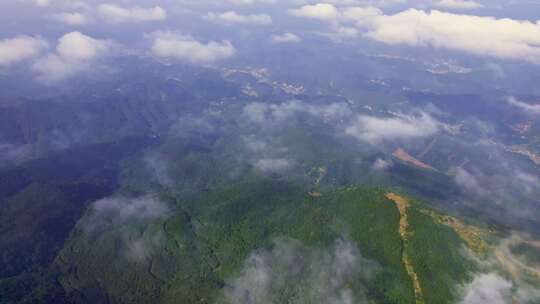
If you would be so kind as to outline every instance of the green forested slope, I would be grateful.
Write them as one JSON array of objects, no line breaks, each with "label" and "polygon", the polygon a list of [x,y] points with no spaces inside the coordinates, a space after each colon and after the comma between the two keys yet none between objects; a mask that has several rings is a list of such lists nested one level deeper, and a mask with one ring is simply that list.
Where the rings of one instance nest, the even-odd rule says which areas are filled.
[{"label": "green forested slope", "polygon": [[[361,294],[375,303],[415,303],[415,297],[412,282],[402,262],[403,244],[398,231],[400,215],[394,204],[385,197],[385,190],[359,187],[321,190],[321,196],[310,196],[307,189],[292,182],[261,180],[218,189],[187,199],[161,198],[171,208],[164,217],[156,220],[114,224],[107,229],[90,231],[84,227],[93,216],[89,213],[80,223],[56,261],[63,274],[60,281],[70,295],[82,302],[143,303],[204,303],[227,302],[227,294],[245,271],[246,261],[255,253],[280,249],[275,240],[286,239],[294,240],[312,252],[327,252],[339,240],[348,240],[358,249],[361,257],[377,265],[369,276],[364,276],[362,271],[349,278],[346,284],[357,297]],[[456,298],[452,287],[467,280],[470,264],[459,252],[462,243],[454,231],[413,209],[411,216],[412,235],[408,249],[423,288],[426,303],[451,303]],[[274,286],[276,292],[287,294],[286,303],[301,303],[310,288],[298,283],[298,289],[294,285]],[[133,242],[144,245],[144,253],[137,256],[133,255]]]}]

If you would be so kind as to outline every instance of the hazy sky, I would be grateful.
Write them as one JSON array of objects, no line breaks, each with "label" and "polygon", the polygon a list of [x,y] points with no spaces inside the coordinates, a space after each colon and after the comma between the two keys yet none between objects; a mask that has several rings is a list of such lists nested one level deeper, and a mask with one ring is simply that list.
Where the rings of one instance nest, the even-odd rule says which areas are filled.
[{"label": "hazy sky", "polygon": [[172,59],[194,64],[206,64],[241,55],[238,47],[247,40],[257,45],[261,42],[277,44],[301,43],[312,37],[324,38],[329,44],[369,41],[391,49],[403,46],[421,49],[434,49],[498,60],[515,60],[537,65],[540,61],[540,1],[421,0],[330,0],[323,2],[304,0],[170,0],[142,1],[124,0],[120,1],[82,0],[13,0],[0,3],[0,69],[5,71],[23,65],[40,81],[55,82],[83,71],[101,58],[114,54],[138,52],[142,54]]}]

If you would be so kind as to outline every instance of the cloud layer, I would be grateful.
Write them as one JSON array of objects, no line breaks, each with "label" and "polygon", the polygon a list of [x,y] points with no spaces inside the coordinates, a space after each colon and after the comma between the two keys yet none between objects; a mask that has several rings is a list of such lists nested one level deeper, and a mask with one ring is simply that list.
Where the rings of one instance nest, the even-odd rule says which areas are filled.
[{"label": "cloud layer", "polygon": [[245,106],[243,112],[251,122],[268,126],[273,126],[283,125],[284,122],[296,117],[297,115],[306,114],[328,121],[335,120],[346,117],[350,115],[350,109],[346,103],[312,104],[297,100],[293,100],[278,104],[271,104],[259,102],[254,102]]},{"label": "cloud layer", "polygon": [[332,21],[338,19],[340,15],[339,11],[334,5],[326,3],[319,3],[312,5],[306,5],[296,9],[291,9],[287,12],[293,16],[300,17],[316,19],[328,21]]},{"label": "cloud layer", "polygon": [[111,48],[111,43],[104,40],[95,39],[78,32],[71,32],[61,37],[58,41],[56,52],[51,53],[35,62],[32,68],[40,80],[46,82],[56,82],[72,76],[78,73],[89,69],[91,64],[98,58],[105,54]]},{"label": "cloud layer", "polygon": [[165,10],[160,6],[156,6],[151,8],[131,7],[127,8],[123,7],[113,4],[101,4],[98,8],[98,13],[100,17],[109,22],[114,23],[135,22],[156,21],[163,20],[167,18],[167,14]]},{"label": "cloud layer", "polygon": [[263,25],[267,25],[272,24],[272,19],[269,15],[263,14],[259,14],[243,15],[239,14],[234,11],[228,11],[221,13],[208,13],[205,18],[210,21],[218,23],[233,24],[244,24]]},{"label": "cloud layer", "polygon": [[202,43],[188,36],[183,36],[168,32],[155,33],[152,48],[153,54],[159,57],[170,58],[186,61],[193,63],[210,63],[222,59],[228,58],[234,55],[236,51],[232,43],[226,40],[221,42],[211,41],[207,43]]},{"label": "cloud layer", "polygon": [[85,221],[85,229],[88,231],[93,231],[117,225],[123,225],[133,221],[137,222],[154,220],[165,216],[169,211],[167,205],[150,195],[134,198],[118,197],[112,197],[99,200],[93,203],[91,207],[91,214]]},{"label": "cloud layer", "polygon": [[27,59],[33,58],[37,56],[47,47],[47,43],[43,39],[39,37],[23,36],[19,36],[14,38],[0,40],[0,67],[9,65],[14,64]]},{"label": "cloud layer", "polygon": [[471,284],[467,288],[465,296],[462,303],[465,304],[502,304],[511,302],[511,293],[512,283],[494,274],[482,274],[475,278]]},{"label": "cloud layer", "polygon": [[419,116],[407,115],[396,117],[381,118],[372,116],[360,115],[351,125],[346,128],[345,133],[358,139],[364,141],[374,144],[378,144],[385,141],[400,141],[428,137],[439,131],[439,123],[426,113],[421,113]]},{"label": "cloud layer", "polygon": [[[466,52],[474,55],[495,57],[505,59],[517,59],[540,63],[540,21],[534,22],[524,20],[502,19],[444,12],[436,10],[426,11],[412,8],[392,15],[386,15],[380,9],[373,7],[352,7],[338,8],[331,4],[317,4],[315,5],[306,5],[296,9],[289,10],[289,14],[299,17],[331,21],[334,28],[348,28],[341,26],[336,27],[336,23],[344,24],[353,22],[358,29],[362,31],[362,35],[386,44],[395,45],[406,45],[418,47],[431,47]],[[442,0],[438,5],[466,8],[473,8],[477,4],[468,1]]]},{"label": "cloud layer", "polygon": [[301,42],[301,38],[295,34],[293,33],[288,32],[280,35],[272,35],[271,38],[272,42],[277,43],[294,43]]},{"label": "cloud layer", "polygon": [[540,104],[531,104],[521,101],[514,97],[509,97],[507,102],[511,105],[520,109],[526,113],[531,114],[540,114]]},{"label": "cloud layer", "polygon": [[374,263],[362,258],[357,248],[352,242],[345,240],[338,240],[330,250],[319,250],[307,247],[294,240],[288,239],[281,239],[276,241],[272,250],[258,250],[252,253],[244,263],[244,267],[238,277],[230,281],[224,292],[225,299],[230,303],[280,303],[283,299],[279,297],[286,291],[290,298],[294,299],[294,303],[326,303],[339,304],[362,303],[366,300],[363,288],[359,283],[359,278],[369,279],[379,267]]},{"label": "cloud layer", "polygon": [[452,9],[474,9],[482,7],[483,6],[479,3],[475,1],[461,0],[441,0],[437,2],[434,5],[438,7]]}]

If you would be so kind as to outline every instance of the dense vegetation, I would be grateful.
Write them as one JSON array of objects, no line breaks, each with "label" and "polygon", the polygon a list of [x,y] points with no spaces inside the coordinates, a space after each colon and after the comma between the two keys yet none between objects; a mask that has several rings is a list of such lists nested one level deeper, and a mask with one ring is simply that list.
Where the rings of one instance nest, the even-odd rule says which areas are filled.
[{"label": "dense vegetation", "polygon": [[62,248],[71,231],[86,209],[89,203],[113,192],[118,184],[120,169],[118,165],[119,160],[134,154],[155,142],[146,138],[130,138],[116,143],[95,145],[71,149],[51,156],[47,158],[29,162],[19,167],[4,170],[0,176],[0,252],[2,253],[0,261],[0,303],[11,303],[31,299],[35,296],[48,298],[55,297],[56,292],[62,294],[62,289],[56,280],[57,276],[54,271],[50,272],[49,266]]},{"label": "dense vegetation", "polygon": [[[60,282],[77,302],[98,302],[107,300],[113,303],[156,303],[156,298],[165,303],[212,303],[222,296],[222,290],[241,270],[246,259],[254,250],[272,247],[276,238],[288,237],[312,248],[329,248],[338,238],[350,238],[358,247],[363,257],[376,262],[380,266],[372,278],[364,282],[368,297],[377,303],[415,303],[414,294],[411,281],[402,262],[403,245],[398,234],[399,214],[394,205],[386,199],[384,189],[372,189],[359,187],[324,190],[321,196],[314,197],[300,184],[265,179],[222,188],[187,199],[162,198],[175,207],[165,218],[146,225],[132,223],[114,227],[102,232],[88,233],[81,223],[57,259],[57,265],[64,270]],[[412,253],[414,265],[424,285],[427,303],[451,303],[455,296],[451,289],[454,283],[464,282],[468,278],[469,264],[459,253],[460,241],[454,232],[428,218],[413,218],[414,237],[409,248]],[[143,257],[129,257],[129,245],[125,244],[126,239],[144,239],[148,250]],[[301,290],[291,292],[291,297],[298,296]],[[434,247],[441,256],[433,254]],[[444,262],[450,257],[451,264]]]}]

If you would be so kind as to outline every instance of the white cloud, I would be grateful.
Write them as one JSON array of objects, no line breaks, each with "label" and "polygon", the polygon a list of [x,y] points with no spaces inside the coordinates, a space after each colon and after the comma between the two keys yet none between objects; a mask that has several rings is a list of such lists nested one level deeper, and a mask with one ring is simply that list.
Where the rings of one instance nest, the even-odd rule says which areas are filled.
[{"label": "white cloud", "polygon": [[510,296],[512,287],[512,283],[494,274],[483,274],[476,277],[468,287],[462,303],[465,304],[502,304],[511,302]]},{"label": "white cloud", "polygon": [[275,43],[293,43],[300,42],[301,40],[301,38],[295,34],[288,32],[280,35],[272,35],[271,37],[271,41]]},{"label": "white cloud", "polygon": [[253,137],[245,137],[244,140],[246,147],[250,152],[257,153],[263,153],[272,149],[272,145],[269,144],[264,141],[261,140]]},{"label": "white cloud", "polygon": [[31,0],[31,2],[38,6],[43,7],[45,7],[49,5],[50,3],[50,1],[48,0]]},{"label": "white cloud", "polygon": [[338,40],[358,37],[360,33],[356,28],[344,26],[335,26],[330,33],[329,33],[325,35],[335,40]]},{"label": "white cloud", "polygon": [[257,160],[254,164],[255,167],[259,170],[265,173],[278,173],[283,172],[290,168],[292,166],[292,162],[290,160],[282,158],[275,158],[277,159],[270,158],[266,158],[268,159],[263,159]]},{"label": "white cloud", "polygon": [[237,277],[228,281],[222,292],[228,303],[284,303],[283,294],[286,293],[290,298],[294,299],[293,303],[328,303],[339,304],[366,303],[367,299],[364,293],[360,291],[352,292],[350,286],[363,280],[368,281],[379,268],[377,264],[362,257],[355,244],[347,240],[338,240],[332,247],[325,249],[310,248],[292,239],[281,239],[275,241],[271,250],[260,249],[253,251],[245,261],[242,269]]},{"label": "white cloud", "polygon": [[47,46],[47,43],[42,38],[38,37],[23,36],[19,36],[14,38],[0,40],[0,66],[6,66],[28,59],[38,56]]},{"label": "white cloud", "polygon": [[384,13],[379,8],[373,7],[349,7],[341,10],[341,18],[348,21],[354,21],[359,26],[369,25],[369,21],[375,17],[380,16]]},{"label": "white cloud", "polygon": [[82,25],[86,24],[90,22],[90,18],[81,13],[73,12],[75,13],[62,13],[56,14],[52,17],[60,22],[62,22],[69,25]]},{"label": "white cloud", "polygon": [[38,75],[38,79],[45,82],[57,82],[80,72],[90,69],[90,65],[93,61],[106,53],[110,49],[111,43],[107,41],[95,39],[78,32],[71,32],[61,37],[58,41],[55,53],[51,53],[35,62],[32,68]]},{"label": "white cloud", "polygon": [[349,107],[346,103],[314,104],[310,104],[302,101],[294,100],[293,100],[279,104],[272,104],[257,102],[251,103],[245,106],[243,111],[250,122],[261,124],[268,126],[273,125],[280,125],[299,114],[307,114],[328,121],[335,121],[346,117],[350,115],[351,111]]},{"label": "white cloud", "polygon": [[262,124],[267,122],[267,116],[268,106],[263,103],[257,102],[253,103],[251,103],[245,106],[243,110],[244,113],[248,118],[251,122]]},{"label": "white cloud", "polygon": [[90,60],[104,53],[108,49],[109,43],[105,41],[92,38],[79,32],[72,32],[63,36],[58,40],[58,44],[56,50],[60,57],[71,60]]},{"label": "white cloud", "polygon": [[523,59],[535,62],[540,62],[540,23],[534,23],[527,21],[520,21],[509,19],[497,19],[490,17],[483,17],[454,14],[437,11],[426,12],[414,9],[409,10],[393,15],[382,15],[373,17],[369,23],[369,28],[366,36],[378,41],[389,44],[402,44],[414,46],[427,46],[465,52],[478,55],[510,59]]},{"label": "white cloud", "polygon": [[509,97],[507,102],[511,105],[516,107],[530,114],[540,114],[540,104],[531,104],[521,101],[514,97]]},{"label": "white cloud", "polygon": [[405,45],[421,47],[431,47],[464,52],[480,56],[486,56],[504,59],[512,59],[525,60],[536,63],[540,63],[540,21],[535,22],[505,18],[501,19],[489,17],[449,13],[436,10],[426,11],[415,9],[410,9],[391,15],[385,15],[379,8],[369,7],[348,7],[338,8],[330,4],[319,4],[315,5],[307,5],[297,9],[289,10],[290,14],[295,16],[330,21],[334,31],[337,24],[352,22],[362,31],[363,36],[391,45]]},{"label": "white cloud", "polygon": [[289,14],[294,16],[315,19],[323,20],[328,21],[332,21],[338,19],[340,15],[339,11],[334,5],[326,3],[319,3],[312,5],[305,5],[301,7],[296,9],[292,9],[288,10]]},{"label": "white cloud", "polygon": [[251,5],[263,3],[273,3],[277,0],[226,0],[230,3],[237,5]]},{"label": "white cloud", "polygon": [[118,239],[127,258],[134,261],[142,261],[151,256],[159,247],[164,237],[161,231],[155,232],[149,228],[142,234],[138,233],[132,234],[127,231],[118,230],[114,228],[135,224],[144,224],[144,226],[150,226],[153,222],[164,218],[169,214],[170,210],[169,206],[165,203],[161,201],[154,195],[149,195],[139,196],[141,197],[109,197],[96,201],[90,206],[88,215],[81,222],[81,228],[88,234],[99,233],[106,231],[113,234],[117,235]]},{"label": "white cloud", "polygon": [[391,167],[392,165],[392,163],[383,159],[379,158],[373,163],[372,168],[373,170],[382,171],[383,171]]},{"label": "white cloud", "polygon": [[136,262],[140,262],[145,260],[149,258],[157,251],[161,248],[160,245],[162,244],[165,237],[163,232],[161,230],[157,232],[147,233],[136,236],[126,234],[122,235],[121,239],[125,248],[127,258],[132,261]]},{"label": "white cloud", "polygon": [[52,83],[57,82],[73,75],[80,71],[81,68],[84,68],[80,65],[77,65],[65,60],[59,56],[55,54],[50,54],[38,60],[32,67],[33,71],[37,74],[37,80],[47,83]]},{"label": "white cloud", "polygon": [[31,158],[32,156],[32,144],[17,145],[8,143],[4,143],[0,142],[0,167],[6,165],[10,166],[12,165]]},{"label": "white cloud", "polygon": [[117,197],[105,198],[92,203],[90,216],[85,219],[84,228],[88,231],[105,228],[112,225],[122,225],[132,221],[151,221],[165,216],[169,211],[167,205],[150,195],[133,198]]},{"label": "white cloud", "polygon": [[481,4],[475,1],[461,0],[441,0],[435,3],[434,2],[434,6],[450,9],[472,9],[481,8],[482,6]]},{"label": "white cloud", "polygon": [[272,18],[268,15],[264,14],[260,14],[242,15],[234,11],[228,11],[219,14],[215,13],[208,13],[205,17],[207,20],[218,23],[233,24],[244,24],[263,25],[267,25],[272,24]]},{"label": "white cloud", "polygon": [[101,4],[98,8],[98,13],[105,21],[113,23],[134,22],[157,21],[167,19],[167,15],[166,10],[159,6],[156,6],[151,8],[147,8],[135,7],[126,8],[112,4]]},{"label": "white cloud", "polygon": [[92,1],[84,0],[11,0],[16,1],[24,3],[29,3],[42,8],[53,9],[73,9],[71,10],[80,9],[89,9],[90,7],[89,3]]},{"label": "white cloud", "polygon": [[406,115],[402,115],[398,117],[384,118],[375,117],[363,115],[358,116],[354,122],[345,129],[345,133],[360,140],[375,144],[385,141],[406,140],[431,136],[437,132],[439,128],[439,123],[426,113],[420,113],[420,116]]},{"label": "white cloud", "polygon": [[168,32],[159,32],[154,34],[154,39],[152,49],[153,54],[160,57],[173,58],[194,63],[207,63],[214,62],[218,60],[228,58],[234,55],[236,51],[233,45],[227,40],[220,42],[211,41],[207,43],[202,43],[193,39],[193,38]]},{"label": "white cloud", "polygon": [[489,193],[480,183],[477,177],[462,167],[458,167],[456,171],[455,178],[455,182],[460,186],[467,191],[480,196],[485,196],[489,194]]}]

